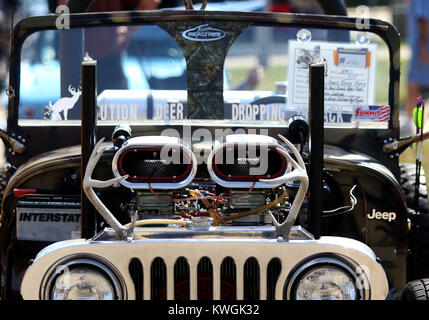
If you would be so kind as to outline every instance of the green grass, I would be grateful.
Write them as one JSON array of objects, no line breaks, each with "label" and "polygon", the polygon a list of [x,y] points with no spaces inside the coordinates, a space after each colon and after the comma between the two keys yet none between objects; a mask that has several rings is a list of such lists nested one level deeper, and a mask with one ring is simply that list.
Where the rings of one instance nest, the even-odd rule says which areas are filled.
[{"label": "green grass", "polygon": [[[425,172],[426,177],[429,181],[429,142],[427,139],[423,144],[423,158],[422,165]],[[415,163],[416,159],[416,146],[414,143],[411,148],[410,146],[400,157],[400,162],[408,162]]]},{"label": "green grass", "polygon": [[[278,65],[274,66],[269,66],[264,69],[264,80],[260,84],[256,90],[267,90],[271,91],[275,90],[275,82],[280,81],[285,81],[287,77],[287,73],[286,65]],[[230,68],[229,71],[230,79],[233,87],[238,85],[244,81],[245,81],[251,69],[250,67],[239,67],[235,68]]]}]

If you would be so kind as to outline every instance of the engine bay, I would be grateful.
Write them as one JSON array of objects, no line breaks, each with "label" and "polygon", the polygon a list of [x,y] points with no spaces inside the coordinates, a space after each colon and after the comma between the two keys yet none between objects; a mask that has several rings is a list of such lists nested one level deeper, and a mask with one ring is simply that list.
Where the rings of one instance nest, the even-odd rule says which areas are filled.
[{"label": "engine bay", "polygon": [[[94,169],[93,178],[101,180],[118,179],[126,174],[128,178],[96,191],[98,198],[121,224],[126,225],[134,219],[140,222],[137,227],[185,227],[186,223],[200,219],[208,219],[212,227],[272,226],[276,222],[283,223],[288,216],[300,186],[300,181],[276,182],[276,179],[291,172],[290,162],[279,150],[285,151],[295,160],[294,154],[281,139],[255,134],[242,134],[227,135],[210,143],[187,144],[178,138],[162,136],[145,136],[133,137],[119,126],[113,133],[112,142],[103,142],[104,151]],[[46,168],[38,168],[34,162],[23,172],[15,175],[20,178],[12,182],[14,196],[7,198],[7,204],[18,208],[16,220],[19,240],[56,241],[80,237],[80,217],[64,220],[63,216],[71,216],[80,210],[80,182],[81,178],[79,149],[72,147],[66,152],[61,149],[59,158],[45,159]],[[347,170],[343,167],[341,180],[337,175],[340,169],[328,165],[323,174],[323,215],[329,219],[356,219],[348,214],[361,207],[355,208],[358,201],[362,201],[362,195],[353,183],[353,177],[347,178]],[[305,228],[308,224],[308,199],[305,197],[294,225],[300,225]],[[110,224],[97,213],[96,218],[98,232]],[[308,166],[307,143],[300,151],[304,162]],[[59,169],[51,170],[50,162],[62,162]],[[62,215],[58,218],[51,215],[50,209]],[[50,171],[48,180],[45,169]],[[174,220],[182,222],[174,225]],[[260,164],[269,163],[268,167]]]},{"label": "engine bay", "polygon": [[[131,202],[120,204],[129,213],[138,211],[138,220],[147,219],[192,219],[198,217],[212,217],[214,226],[225,225],[257,225],[272,224],[266,212],[275,213],[279,220],[283,220],[287,215],[290,208],[289,197],[286,188],[260,182],[260,179],[273,179],[287,173],[286,160],[275,148],[284,148],[275,139],[265,136],[249,135],[224,136],[223,141],[217,140],[212,146],[204,145],[210,150],[203,150],[200,145],[197,152],[210,155],[206,158],[199,158],[201,163],[197,165],[197,160],[191,149],[177,139],[169,137],[141,137],[131,138],[122,144],[113,158],[112,166],[115,177],[128,174],[128,178],[119,182],[124,186],[133,190]],[[269,168],[260,168],[260,163],[269,163]],[[267,156],[268,161],[261,161]]]}]

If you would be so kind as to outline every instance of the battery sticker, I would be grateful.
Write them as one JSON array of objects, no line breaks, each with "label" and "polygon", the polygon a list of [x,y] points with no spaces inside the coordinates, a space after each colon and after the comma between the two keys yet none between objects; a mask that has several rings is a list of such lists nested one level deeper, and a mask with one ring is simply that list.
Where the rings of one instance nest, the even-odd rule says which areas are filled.
[{"label": "battery sticker", "polygon": [[389,121],[390,117],[390,106],[383,106],[371,105],[369,106],[360,106],[354,107],[354,114],[353,112],[355,122],[385,122]]},{"label": "battery sticker", "polygon": [[80,232],[80,219],[81,213],[80,209],[53,208],[21,207],[17,207],[17,236],[18,240],[43,241],[60,241],[70,239],[72,233]]}]

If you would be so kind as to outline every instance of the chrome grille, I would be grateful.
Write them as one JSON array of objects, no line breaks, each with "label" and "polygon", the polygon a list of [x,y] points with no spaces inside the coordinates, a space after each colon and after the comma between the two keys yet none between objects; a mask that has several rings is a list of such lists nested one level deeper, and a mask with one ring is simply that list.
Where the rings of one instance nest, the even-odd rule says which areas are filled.
[{"label": "chrome grille", "polygon": [[144,272],[141,260],[137,258],[132,258],[129,265],[130,276],[134,283],[137,300],[173,300],[211,300],[215,299],[228,300],[253,300],[266,299],[273,300],[275,296],[275,289],[281,270],[281,264],[280,259],[276,258],[271,259],[262,272],[258,260],[254,257],[250,257],[238,267],[233,257],[229,256],[221,260],[216,264],[208,257],[203,257],[194,265],[190,265],[186,257],[179,257],[171,267],[166,265],[163,258],[157,256],[150,264],[150,272]]}]

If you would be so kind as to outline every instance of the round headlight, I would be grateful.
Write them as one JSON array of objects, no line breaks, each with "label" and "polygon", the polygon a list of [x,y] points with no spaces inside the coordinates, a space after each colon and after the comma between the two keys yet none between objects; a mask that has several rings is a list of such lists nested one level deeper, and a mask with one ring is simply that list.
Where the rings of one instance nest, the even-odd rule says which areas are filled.
[{"label": "round headlight", "polygon": [[86,267],[76,267],[71,270],[64,272],[59,276],[57,278],[51,292],[51,299],[54,300],[115,300],[115,291],[113,285],[102,273],[95,269]]},{"label": "round headlight", "polygon": [[334,259],[318,259],[309,262],[297,270],[289,285],[289,298],[297,300],[356,300],[361,299],[362,294],[356,285],[357,281],[357,276],[349,266],[342,262]]},{"label": "round headlight", "polygon": [[58,266],[50,279],[48,286],[49,290],[49,294],[46,298],[53,300],[113,300],[121,298],[120,287],[115,275],[106,267],[100,263],[90,260],[73,260]]},{"label": "round headlight", "polygon": [[320,267],[311,270],[307,273],[298,281],[295,293],[295,300],[357,300],[357,291],[353,281],[355,280],[341,270],[333,267]]}]

